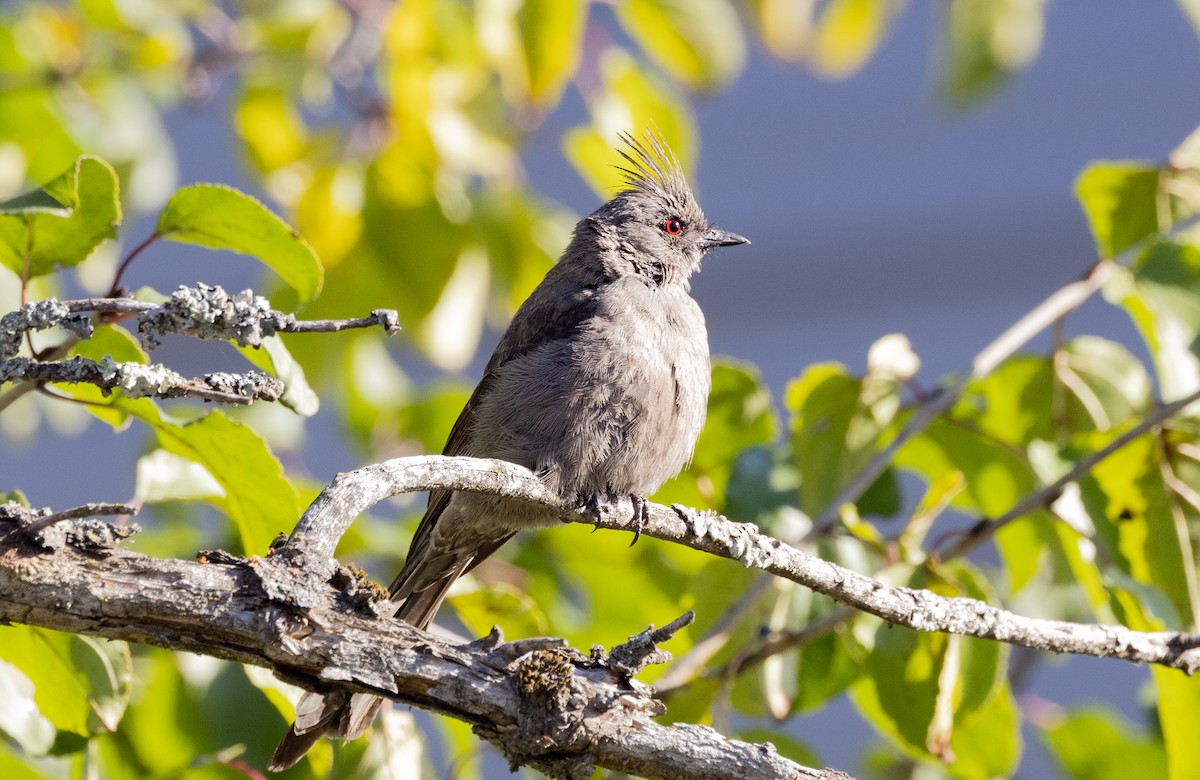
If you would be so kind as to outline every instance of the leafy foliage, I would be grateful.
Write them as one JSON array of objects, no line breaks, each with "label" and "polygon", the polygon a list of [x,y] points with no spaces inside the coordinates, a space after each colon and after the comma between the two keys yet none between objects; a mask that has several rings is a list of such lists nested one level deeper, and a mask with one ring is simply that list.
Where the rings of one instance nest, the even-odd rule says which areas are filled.
[{"label": "leafy foliage", "polygon": [[[502,325],[564,248],[573,218],[530,187],[520,157],[534,131],[578,88],[588,120],[561,133],[562,155],[601,197],[617,183],[611,151],[615,131],[655,126],[690,169],[700,145],[689,96],[737,80],[754,43],[827,79],[847,78],[870,62],[905,9],[897,0],[623,2],[465,2],[221,4],[78,3],[10,4],[0,15],[0,164],[20,172],[0,181],[0,273],[26,296],[140,285],[139,269],[181,242],[254,258],[280,303],[304,303],[306,316],[355,316],[382,305],[399,309],[409,352],[390,350],[374,334],[272,340],[265,350],[241,354],[287,381],[286,412],[224,412],[58,386],[116,432],[146,439],[133,493],[148,507],[141,550],[185,556],[204,546],[261,554],[328,475],[305,475],[301,442],[318,394],[361,460],[440,449],[470,386],[415,364],[419,354],[443,374],[470,366],[485,329]],[[906,359],[871,361],[861,376],[836,363],[804,367],[776,402],[753,365],[715,361],[708,419],[691,465],[655,498],[718,510],[878,579],[1068,619],[1120,623],[1139,630],[1196,630],[1200,601],[1195,545],[1200,526],[1200,432],[1193,408],[1162,426],[1138,428],[1157,405],[1200,391],[1200,130],[1160,162],[1096,161],[1079,174],[1075,194],[1109,272],[1104,297],[1131,318],[1152,363],[1116,343],[1085,335],[1056,343],[1046,354],[1015,353],[986,375],[970,377],[948,409],[909,435],[904,431],[956,378],[931,391],[913,385]],[[819,765],[821,746],[801,744],[787,720],[844,696],[881,740],[874,766],[895,776],[997,777],[1017,773],[1029,723],[1069,777],[1193,776],[1200,687],[1173,670],[1153,670],[1157,727],[1143,736],[1109,714],[1082,710],[1047,719],[1021,711],[1003,644],[891,628],[786,583],[760,589],[742,568],[685,549],[572,527],[517,538],[451,594],[449,611],[473,634],[499,623],[512,637],[552,632],[583,646],[612,643],[700,604],[699,621],[671,644],[676,655],[716,646],[700,674],[673,687],[667,717],[729,726],[776,718],[739,736],[772,741],[793,758]],[[0,631],[0,777],[242,777],[261,764],[290,717],[295,692],[255,671],[203,659],[10,625]],[[1041,46],[1046,4],[1038,0],[951,0],[944,8],[937,85],[951,106],[972,106],[993,93],[1031,64]],[[217,183],[175,188],[174,153],[164,119],[182,101],[201,105],[218,95],[231,101],[231,125],[254,186],[288,221],[253,196]],[[373,737],[369,747],[319,745],[291,776],[384,777],[389,741]],[[346,536],[340,553],[392,573],[413,524],[365,518]],[[92,339],[62,344],[68,355],[147,362],[133,335],[118,321],[99,322]],[[1140,434],[1034,509],[992,529],[991,521],[1131,430]],[[477,743],[462,724],[437,724],[459,777],[483,777]],[[999,554],[995,564],[941,555],[976,527]],[[831,506],[900,435],[907,437],[879,476],[840,506]],[[130,235],[126,216],[158,214],[151,235]],[[17,416],[35,407],[30,396],[0,411]],[[40,409],[63,407],[61,398],[37,398]],[[179,282],[205,277],[201,260]]]}]

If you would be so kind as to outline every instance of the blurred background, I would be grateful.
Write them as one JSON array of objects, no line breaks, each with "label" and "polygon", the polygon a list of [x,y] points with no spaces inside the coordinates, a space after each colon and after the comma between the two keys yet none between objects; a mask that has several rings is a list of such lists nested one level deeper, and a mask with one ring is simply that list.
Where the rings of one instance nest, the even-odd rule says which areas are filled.
[{"label": "blurred background", "polygon": [[[903,333],[922,362],[915,383],[932,388],[947,374],[966,371],[978,350],[1051,292],[1085,273],[1098,254],[1072,190],[1081,169],[1095,158],[1163,160],[1200,118],[1197,33],[1186,2],[804,2],[592,3],[575,48],[578,67],[538,78],[505,71],[504,3],[453,4],[411,13],[438,17],[440,39],[386,19],[390,4],[363,1],[342,5],[313,2],[194,4],[186,11],[108,3],[0,5],[0,195],[9,196],[68,167],[78,149],[102,155],[120,171],[126,212],[121,242],[55,283],[63,295],[102,288],[117,258],[152,230],[157,209],[176,186],[201,180],[226,183],[255,194],[297,226],[328,265],[325,294],[299,309],[304,316],[354,317],[377,307],[397,308],[407,327],[371,380],[397,383],[376,393],[420,400],[436,424],[387,415],[366,391],[320,375],[323,350],[341,367],[366,371],[381,347],[377,336],[287,341],[317,383],[325,408],[302,428],[265,409],[257,419],[290,473],[315,484],[372,459],[424,449],[434,452],[513,308],[565,244],[572,224],[606,197],[612,132],[655,124],[677,146],[710,221],[751,238],[751,247],[711,254],[692,288],[708,319],[712,352],[755,364],[776,401],[809,364],[834,360],[862,372],[871,343],[888,333]],[[36,507],[131,497],[145,436],[109,434],[86,415],[29,398],[22,413],[0,416],[0,487],[20,487]],[[1097,701],[1137,719],[1146,670],[1118,662],[1073,658],[1035,666],[1018,702],[1033,713]],[[199,280],[235,289],[266,284],[261,267],[236,256],[172,244],[154,248],[132,265],[123,283],[166,291]],[[787,727],[828,765],[856,772],[876,737],[842,696]],[[33,144],[16,61],[27,67],[35,47],[47,52],[39,67],[80,83],[48,110],[59,124]],[[1096,299],[1068,318],[1065,332],[1101,334],[1146,354],[1125,312]],[[450,66],[422,74],[438,85],[418,101],[400,78],[406,43]],[[223,369],[224,353],[170,342],[153,357],[185,372]],[[67,68],[71,48],[107,34],[109,81],[87,80],[85,59]],[[1027,725],[1021,776],[1047,777],[1057,766]],[[386,580],[407,532],[393,531],[378,576]],[[657,13],[678,23],[682,39],[654,40]],[[475,25],[481,53],[456,37],[459,18]],[[0,281],[6,312],[18,302],[14,278]],[[371,63],[380,47],[393,52],[392,73]],[[285,289],[271,299],[283,309],[299,304]],[[248,40],[261,54],[240,58],[231,53]],[[121,37],[144,36],[141,49]]]}]

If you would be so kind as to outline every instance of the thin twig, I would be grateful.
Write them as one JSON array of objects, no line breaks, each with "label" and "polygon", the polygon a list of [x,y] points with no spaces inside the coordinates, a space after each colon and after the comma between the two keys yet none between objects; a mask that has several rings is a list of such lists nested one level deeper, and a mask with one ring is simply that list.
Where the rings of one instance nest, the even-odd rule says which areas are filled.
[{"label": "thin twig", "polygon": [[21,527],[25,533],[34,533],[42,530],[61,521],[97,516],[124,515],[129,516],[137,514],[138,507],[126,504],[110,503],[89,503],[38,518]]},{"label": "thin twig", "polygon": [[135,247],[120,263],[114,275],[113,282],[110,289],[109,296],[115,298],[118,294],[122,278],[131,263],[138,255],[161,237],[161,234],[154,232]]},{"label": "thin twig", "polygon": [[353,328],[364,328],[378,326],[383,327],[387,335],[393,335],[400,330],[397,314],[394,310],[378,309],[372,311],[368,317],[337,320],[314,320],[296,321],[281,329],[285,333],[321,333],[336,332]]},{"label": "thin twig", "polygon": [[220,373],[207,375],[203,378],[187,378],[159,364],[115,362],[109,359],[99,362],[78,356],[59,362],[40,362],[22,358],[0,361],[0,382],[28,382],[35,386],[45,383],[79,383],[91,385],[106,391],[119,389],[132,398],[144,397],[173,398],[187,397],[225,404],[248,405],[256,400],[277,401],[284,391],[282,380],[258,372],[249,372],[242,374]]},{"label": "thin twig", "polygon": [[738,599],[725,610],[700,641],[675,661],[656,683],[656,688],[661,692],[681,688],[697,675],[704,666],[726,645],[733,634],[733,630],[746,613],[770,588],[776,579],[760,573]]}]

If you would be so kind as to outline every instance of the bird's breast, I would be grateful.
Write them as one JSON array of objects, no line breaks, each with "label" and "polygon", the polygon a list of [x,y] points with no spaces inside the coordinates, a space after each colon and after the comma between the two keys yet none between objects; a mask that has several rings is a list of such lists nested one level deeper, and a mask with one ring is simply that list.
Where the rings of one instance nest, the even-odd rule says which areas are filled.
[{"label": "bird's breast", "polygon": [[600,307],[596,320],[589,327],[596,346],[579,352],[577,366],[584,384],[592,389],[595,402],[587,412],[592,421],[593,440],[577,445],[588,454],[577,477],[582,483],[581,492],[608,490],[619,493],[651,493],[688,463],[703,424],[711,378],[707,336],[703,315],[694,301],[683,290],[673,287],[649,288],[639,283]]}]

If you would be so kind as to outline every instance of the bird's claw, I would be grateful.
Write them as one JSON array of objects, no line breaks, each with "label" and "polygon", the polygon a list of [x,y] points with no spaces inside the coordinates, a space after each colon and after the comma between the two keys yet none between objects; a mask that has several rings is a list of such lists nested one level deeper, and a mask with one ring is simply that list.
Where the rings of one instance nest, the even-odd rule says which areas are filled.
[{"label": "bird's claw", "polygon": [[[578,510],[587,515],[594,525],[593,532],[599,530],[604,510],[612,507],[617,502],[617,497],[611,494],[597,493],[582,500]],[[648,502],[646,498],[638,494],[628,494],[632,506],[631,525],[634,535],[633,539],[630,544],[631,548],[637,542],[648,518]]]},{"label": "bird's claw", "polygon": [[598,493],[589,496],[581,501],[580,507],[580,511],[589,517],[594,525],[593,532],[599,530],[604,504],[604,498]]},{"label": "bird's claw", "polygon": [[633,512],[631,520],[634,534],[630,547],[637,543],[648,516],[648,502],[646,498],[638,494],[631,494],[630,498],[633,508]]}]

